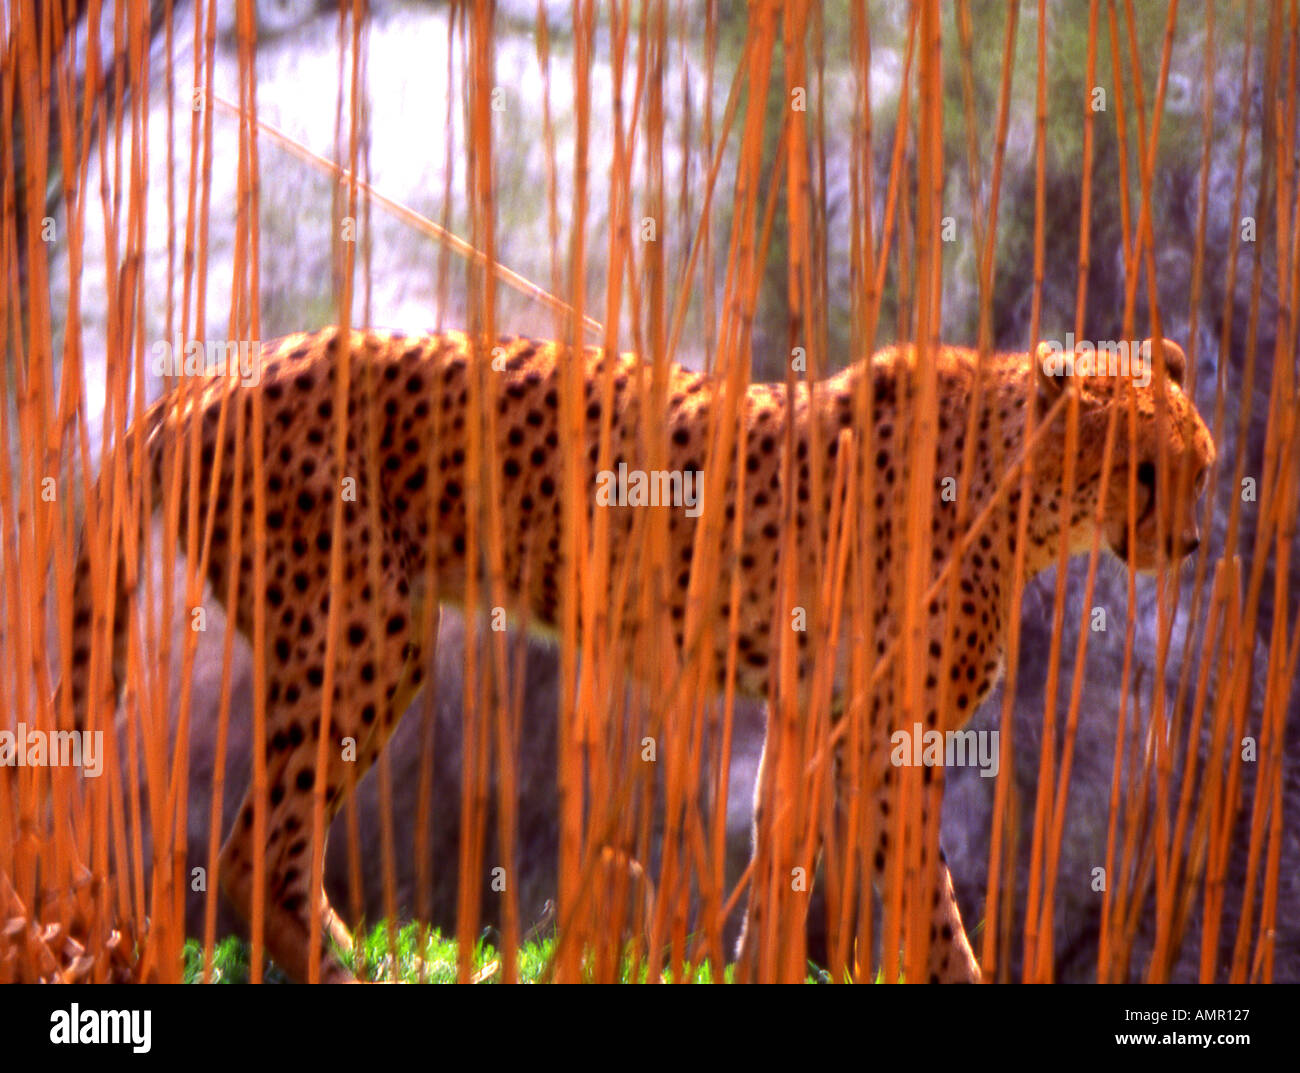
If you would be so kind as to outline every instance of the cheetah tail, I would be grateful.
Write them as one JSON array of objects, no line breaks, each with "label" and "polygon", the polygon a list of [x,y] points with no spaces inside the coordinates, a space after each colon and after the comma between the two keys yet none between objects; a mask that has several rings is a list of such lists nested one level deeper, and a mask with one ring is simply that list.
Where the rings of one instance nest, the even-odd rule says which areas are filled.
[{"label": "cheetah tail", "polygon": [[[102,460],[100,475],[93,487],[86,511],[98,510],[104,523],[113,525],[108,540],[114,568],[101,561],[96,568],[97,549],[91,545],[83,521],[74,573],[70,670],[67,680],[73,727],[77,730],[84,730],[91,702],[93,638],[107,636],[111,630],[112,644],[110,674],[96,676],[99,683],[107,681],[95,702],[105,705],[111,713],[115,707],[124,676],[131,601],[138,575],[138,558],[143,532],[126,533],[118,517],[109,516],[110,496],[118,458],[124,459],[128,468],[137,442],[143,437],[145,471],[149,474],[152,509],[161,505],[162,428],[173,406],[165,396],[148,408],[140,420],[132,425],[122,442]],[[56,717],[62,716],[63,687],[61,682],[54,699]],[[107,600],[97,599],[107,587],[114,593],[110,612]],[[141,528],[149,522],[141,516]]]}]

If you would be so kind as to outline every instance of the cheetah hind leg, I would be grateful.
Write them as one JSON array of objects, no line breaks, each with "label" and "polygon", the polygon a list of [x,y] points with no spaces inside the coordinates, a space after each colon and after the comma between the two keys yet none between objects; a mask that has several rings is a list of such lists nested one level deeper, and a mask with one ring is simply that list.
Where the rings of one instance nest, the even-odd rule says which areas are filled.
[{"label": "cheetah hind leg", "polygon": [[[319,688],[300,692],[291,705],[283,701],[286,684],[303,681],[292,667],[280,683],[280,702],[270,713],[267,772],[269,793],[265,863],[264,935],[269,956],[293,979],[307,982],[310,959],[310,906],[315,898],[321,907],[320,982],[356,982],[353,973],[336,956],[332,943],[345,952],[352,950],[351,938],[324,891],[311,884],[311,840],[321,697]],[[326,832],[350,789],[363,777],[388,740],[400,716],[418,693],[424,674],[417,634],[420,617],[408,600],[403,608],[395,599],[382,616],[387,628],[381,640],[364,637],[344,661],[357,671],[355,688],[346,688],[333,707],[330,736],[335,742],[327,751],[324,828]],[[253,889],[253,793],[250,786],[221,855],[221,886],[244,920],[252,921]],[[355,759],[338,746],[347,738],[354,740]]]},{"label": "cheetah hind leg", "polygon": [[[310,795],[303,796],[307,808],[292,812],[282,802],[269,808],[267,827],[269,833],[265,872],[266,896],[263,900],[263,933],[268,954],[294,981],[305,982],[309,979],[310,943],[310,836],[311,816]],[[253,805],[251,788],[239,811],[236,823],[220,854],[220,876],[223,892],[244,920],[252,922],[254,894],[252,827]],[[345,952],[352,950],[351,937],[322,890],[319,896],[321,912],[320,961],[320,981],[324,983],[356,982],[352,973],[336,956],[332,942]],[[268,774],[269,783],[273,789],[280,784]]]},{"label": "cheetah hind leg", "polygon": [[[763,932],[762,905],[764,899],[755,896],[761,842],[765,832],[764,816],[765,810],[764,775],[769,753],[766,735],[757,768],[753,796],[753,809],[751,823],[751,850],[749,862],[750,887],[734,952],[736,980],[754,980],[757,967],[757,936]],[[769,724],[767,734],[773,732]]]}]

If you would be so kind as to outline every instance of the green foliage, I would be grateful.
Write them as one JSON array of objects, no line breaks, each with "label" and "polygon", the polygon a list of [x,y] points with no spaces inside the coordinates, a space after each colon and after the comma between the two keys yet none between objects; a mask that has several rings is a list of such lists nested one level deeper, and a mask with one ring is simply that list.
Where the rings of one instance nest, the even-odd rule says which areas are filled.
[{"label": "green foliage", "polygon": [[[444,938],[439,931],[408,923],[398,930],[396,956],[390,952],[388,926],[381,922],[357,940],[361,963],[356,968],[358,978],[371,981],[410,983],[455,983],[458,977],[458,944],[454,938]],[[214,946],[212,982],[226,984],[249,982],[249,943],[230,935]],[[516,958],[520,983],[548,983],[556,944],[553,934],[522,943]],[[499,950],[484,937],[477,942],[472,959],[473,973],[487,983],[501,983]],[[203,983],[203,943],[192,939],[184,945],[184,983]],[[620,983],[647,983],[650,972],[643,959],[635,958],[630,947],[621,961],[619,976]],[[718,983],[712,964],[706,960],[687,969],[684,982],[698,984]],[[809,961],[805,984],[824,984],[833,982],[829,972]],[[287,976],[269,961],[263,979],[268,983],[289,983]],[[734,983],[735,965],[726,965],[720,982]],[[665,983],[678,982],[673,969],[663,969],[660,980]],[[589,969],[584,974],[587,982],[594,982]]]}]

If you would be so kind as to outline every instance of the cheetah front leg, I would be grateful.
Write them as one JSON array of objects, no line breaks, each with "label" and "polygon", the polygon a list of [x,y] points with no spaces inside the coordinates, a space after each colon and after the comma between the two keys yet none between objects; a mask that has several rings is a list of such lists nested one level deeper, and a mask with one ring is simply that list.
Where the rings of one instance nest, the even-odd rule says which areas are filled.
[{"label": "cheetah front leg", "polygon": [[947,983],[978,983],[981,979],[981,971],[962,921],[951,877],[942,848],[940,848],[934,890],[932,894],[931,937],[928,976],[932,982]]},{"label": "cheetah front leg", "polygon": [[[927,980],[940,983],[975,983],[981,981],[981,972],[964,927],[945,856],[941,847],[934,882],[927,904],[930,939]],[[751,893],[737,946],[737,979],[751,979],[756,957],[757,936],[762,933],[763,898],[753,898],[752,884],[760,854],[760,839],[764,837],[764,819],[768,805],[765,798],[772,790],[764,785],[763,775],[768,753],[765,744],[756,779],[751,866]],[[870,798],[877,817],[875,843],[872,854],[872,878],[877,892],[883,892],[892,850],[887,821],[895,806],[897,779],[883,766],[889,763],[885,750],[877,750],[867,770],[881,773],[879,782]],[[835,764],[836,812],[843,831],[847,805],[856,788],[848,786],[844,765]],[[927,780],[924,787],[923,822],[931,809],[938,809],[942,803],[940,782]]]},{"label": "cheetah front leg", "polygon": [[[928,925],[930,941],[926,980],[932,983],[978,983],[981,979],[981,971],[963,924],[945,854],[940,846],[933,881],[922,907],[910,909],[911,919],[924,921]],[[896,806],[898,780],[891,768],[873,794],[873,805],[879,818],[872,855],[872,877],[875,888],[883,897],[886,890],[886,877],[895,848],[891,836],[892,825],[887,822]],[[942,785],[939,779],[931,780],[932,769],[924,769],[923,776],[921,822],[926,823],[931,812],[939,812],[942,804]],[[921,846],[921,861],[923,869],[927,863],[928,847]],[[881,754],[880,763],[888,763]]]}]

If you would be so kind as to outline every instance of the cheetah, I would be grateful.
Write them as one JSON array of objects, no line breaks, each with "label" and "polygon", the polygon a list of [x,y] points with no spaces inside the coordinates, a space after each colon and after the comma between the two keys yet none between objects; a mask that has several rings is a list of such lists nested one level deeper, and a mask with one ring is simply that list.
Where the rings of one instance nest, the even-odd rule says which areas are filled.
[{"label": "cheetah", "polygon": [[[471,376],[496,414],[496,441],[485,448],[497,472],[505,577],[531,626],[557,628],[563,560],[561,378],[574,361],[583,364],[582,452],[588,487],[596,486],[604,384],[612,383],[611,468],[640,459],[641,366],[637,357],[516,336],[488,344],[455,331],[424,334],[328,329],[265,343],[256,382],[215,375],[179,401],[166,396],[148,410],[123,443],[143,445],[154,505],[161,503],[167,456],[189,457],[192,422],[200,423],[200,533],[208,533],[207,577],[220,600],[238,571],[236,627],[251,638],[256,603],[265,606],[268,821],[265,845],[254,844],[251,787],[220,853],[220,880],[226,895],[247,920],[252,915],[254,858],[266,860],[265,936],[270,955],[296,980],[308,978],[310,905],[320,903],[327,932],[346,949],[349,939],[323,891],[310,885],[313,789],[325,779],[325,827],[341,806],[349,784],[371,766],[423,682],[430,638],[421,634],[423,600],[463,605],[472,567],[467,560]],[[1216,452],[1209,432],[1184,388],[1186,357],[1175,342],[1163,340],[1165,376],[1144,379],[1080,367],[1048,372],[1049,351],[988,355],[949,345],[934,351],[938,393],[935,479],[960,472],[966,435],[977,436],[969,501],[978,510],[1024,445],[1027,414],[1054,414],[1055,426],[1036,439],[1028,501],[1015,480],[982,532],[962,548],[951,507],[935,506],[932,538],[935,574],[958,551],[960,606],[949,609],[946,585],[928,607],[929,650],[923,707],[928,727],[955,730],[967,721],[1001,675],[1021,510],[1027,510],[1024,573],[1029,578],[1055,562],[1063,538],[1071,554],[1089,551],[1098,525],[1107,548],[1141,572],[1176,563],[1199,544],[1194,504],[1204,489]],[[904,404],[918,378],[916,348],[894,345],[815,385],[752,384],[742,400],[743,503],[729,484],[724,510],[729,523],[741,514],[739,543],[727,525],[716,593],[725,602],[739,577],[738,692],[767,700],[778,609],[776,574],[786,496],[793,496],[800,550],[827,538],[839,433],[858,423],[858,390],[870,387],[871,417],[863,486],[875,502],[878,605],[891,608],[889,562],[901,540],[891,526],[905,515]],[[666,383],[667,466],[676,473],[699,473],[705,465],[710,409],[719,405],[723,386],[704,374],[672,364]],[[931,981],[979,981],[980,974],[941,853],[929,916]],[[75,569],[70,680],[74,710],[83,723],[90,699],[93,593],[104,585],[83,547]],[[253,589],[254,439],[246,439],[243,473],[235,473],[233,406],[260,394],[266,539],[264,584]],[[357,742],[355,769],[349,776],[336,748],[318,770],[326,626],[332,602],[341,621],[330,734]],[[681,569],[663,612],[681,651],[695,522],[690,510],[672,510],[668,524],[670,561]],[[872,770],[881,769],[876,785],[858,788],[833,775],[836,801],[862,791],[888,815],[891,773],[886,757],[892,686],[885,685],[871,708]],[[131,596],[120,584],[113,604],[111,669],[94,701],[111,711],[122,676]],[[1077,391],[1080,422],[1072,499],[1065,500],[1065,406],[1052,406],[1066,389]],[[347,430],[340,459],[335,376],[344,344],[351,350]],[[1123,402],[1104,503],[1099,500],[1106,426],[1117,399]],[[609,509],[614,541],[629,536],[634,510],[627,506],[598,507],[593,493],[587,510]],[[351,974],[323,941],[320,979],[349,982]],[[796,568],[799,601],[818,600],[811,556]],[[725,657],[730,606],[717,607],[710,642]],[[873,639],[879,652],[900,627],[892,613],[879,612]],[[891,849],[881,823],[872,879],[880,886]],[[1125,431],[1129,395],[1136,397],[1137,433],[1132,445]],[[341,541],[342,581],[330,584],[333,542]],[[937,711],[939,675],[953,682],[946,711]],[[1190,476],[1195,495],[1173,493],[1180,465]],[[356,482],[334,526],[343,474]],[[1129,473],[1136,472],[1137,515],[1128,512]],[[238,513],[243,540],[237,562],[231,548]],[[768,807],[760,774],[754,814]],[[944,622],[956,640],[942,660]],[[421,591],[431,565],[439,591]]]}]

